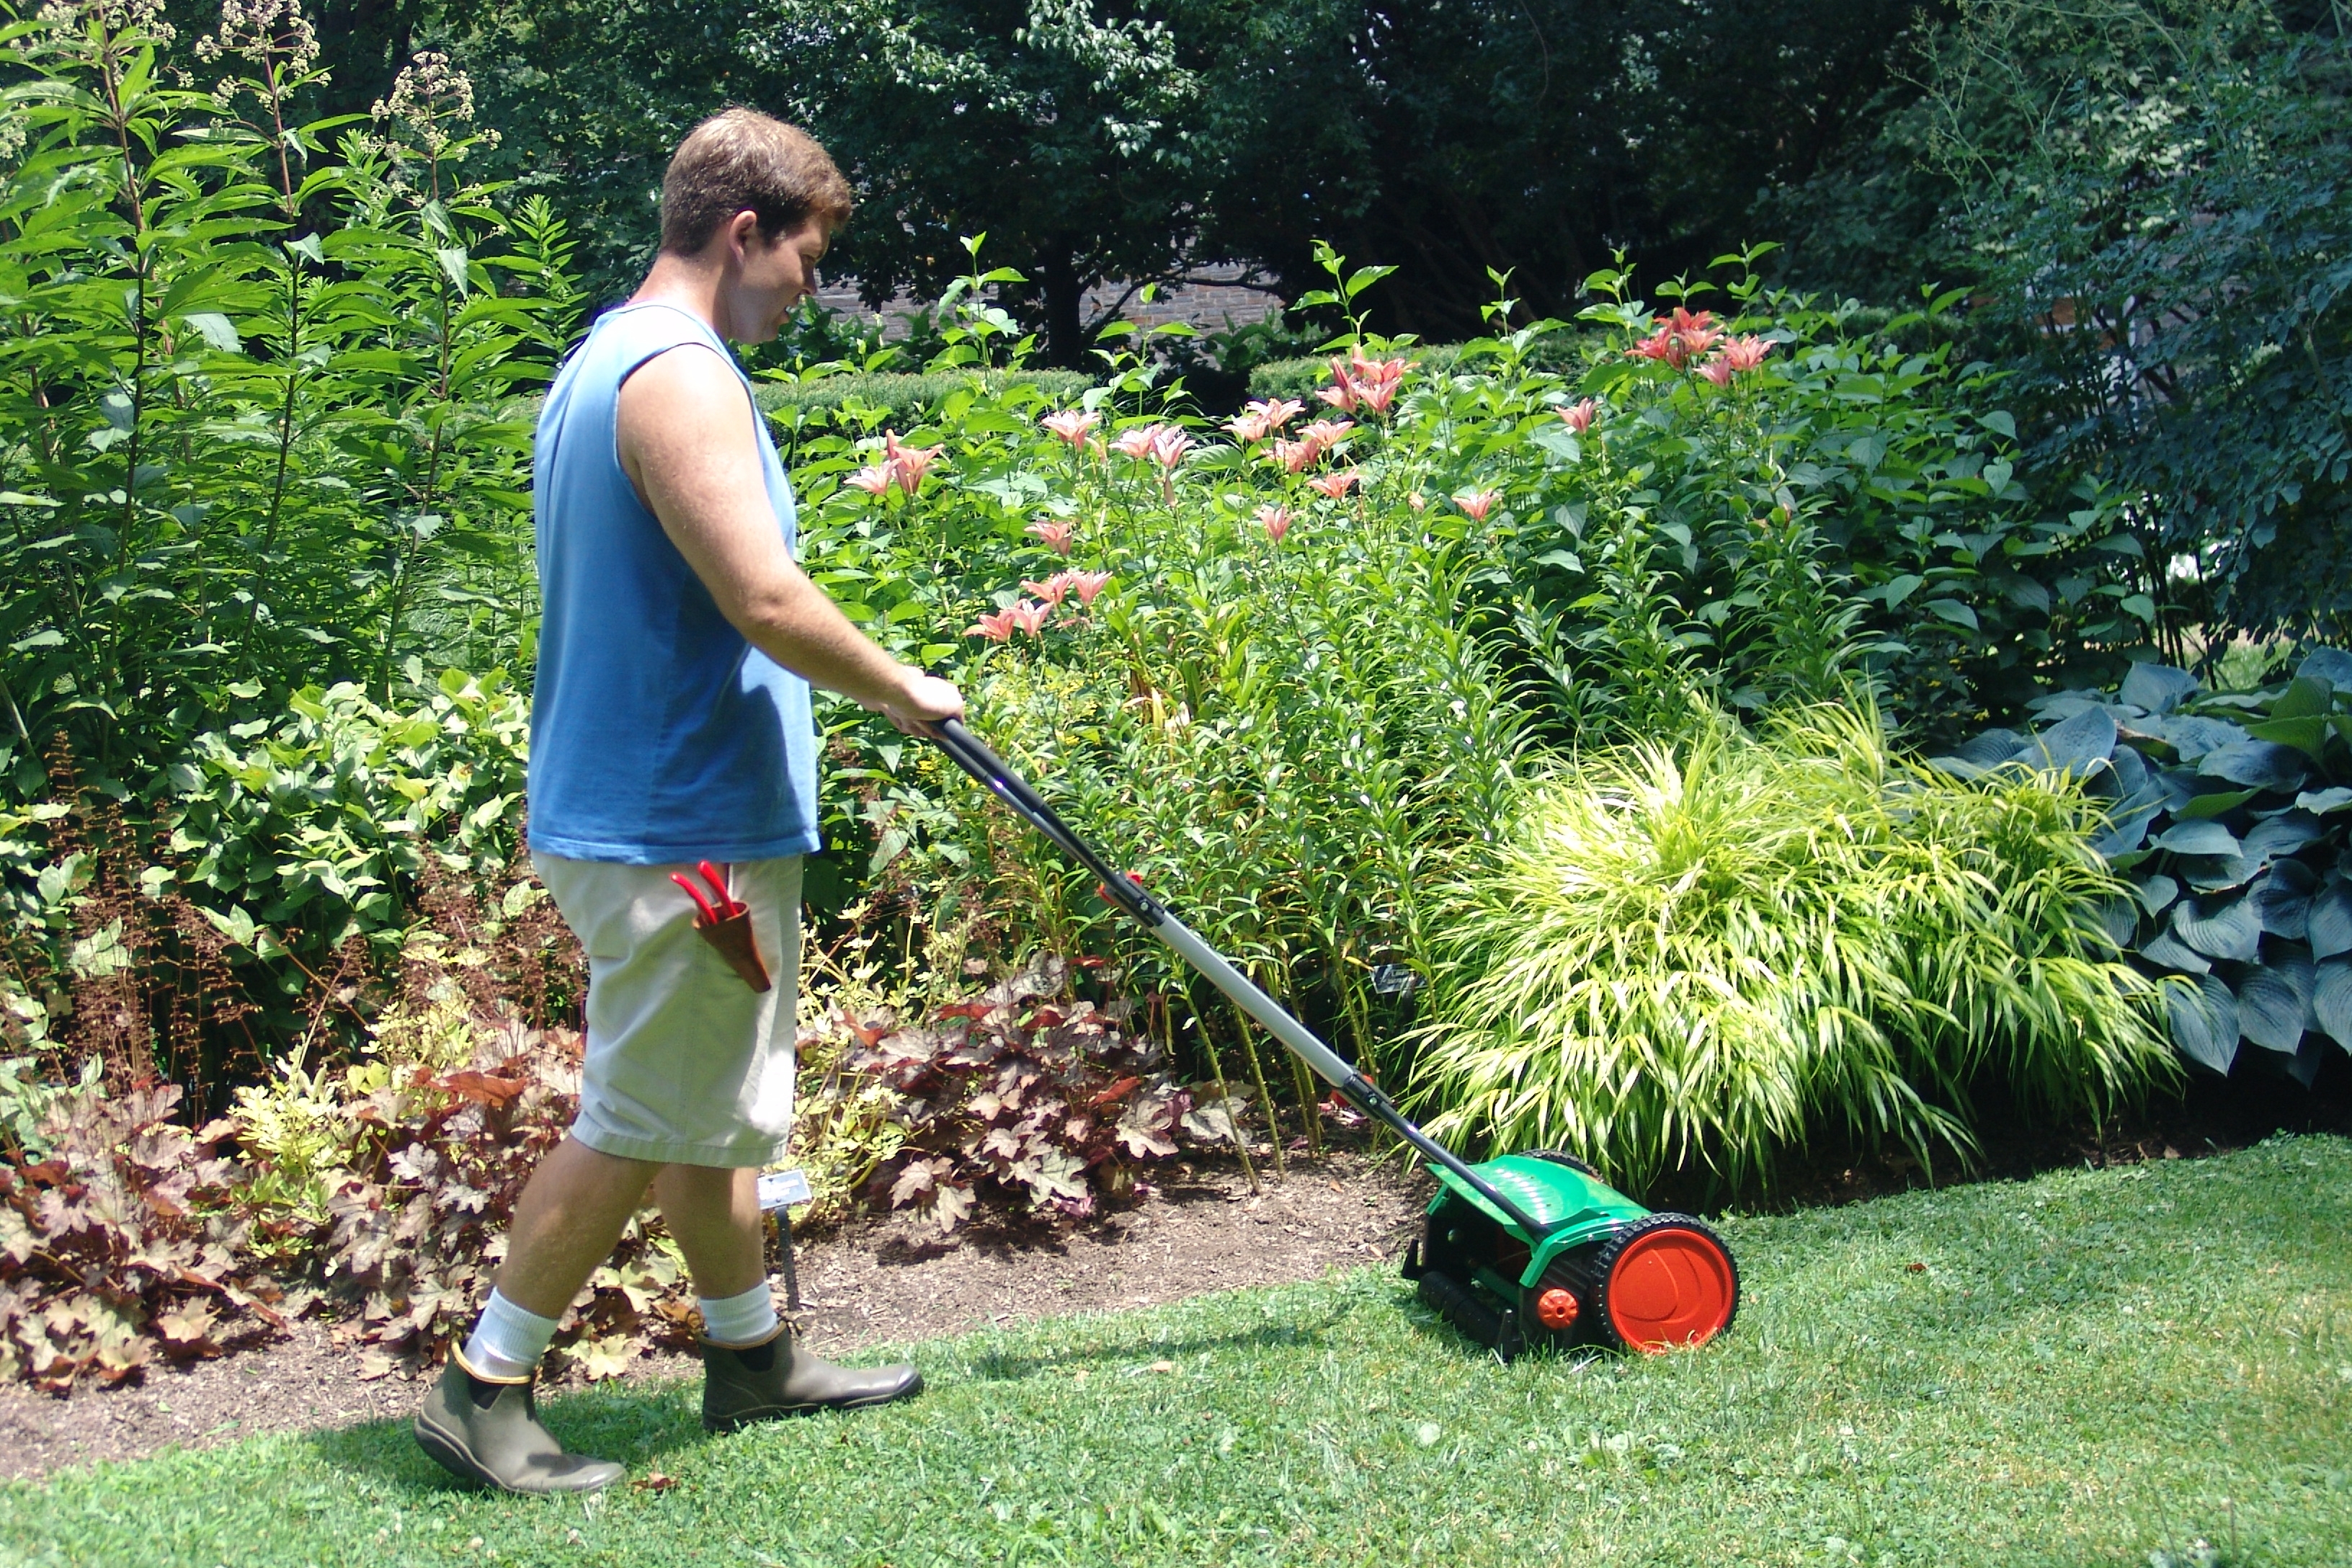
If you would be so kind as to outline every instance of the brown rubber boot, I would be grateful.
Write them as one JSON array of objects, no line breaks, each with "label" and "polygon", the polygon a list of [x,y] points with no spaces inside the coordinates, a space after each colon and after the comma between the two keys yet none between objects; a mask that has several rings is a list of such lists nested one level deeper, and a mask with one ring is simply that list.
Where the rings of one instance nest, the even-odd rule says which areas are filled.
[{"label": "brown rubber boot", "polygon": [[702,1425],[712,1433],[730,1432],[751,1423],[829,1409],[847,1409],[884,1404],[912,1395],[924,1386],[919,1370],[904,1363],[870,1369],[845,1368],[822,1360],[799,1346],[789,1324],[781,1324],[772,1338],[754,1346],[731,1348],[703,1341],[700,1347],[706,1372]]},{"label": "brown rubber boot", "polygon": [[534,1494],[595,1491],[625,1477],[626,1468],[617,1463],[566,1453],[536,1417],[535,1374],[513,1379],[488,1377],[475,1371],[453,1345],[449,1363],[415,1418],[414,1433],[425,1451],[456,1476],[513,1492]]}]

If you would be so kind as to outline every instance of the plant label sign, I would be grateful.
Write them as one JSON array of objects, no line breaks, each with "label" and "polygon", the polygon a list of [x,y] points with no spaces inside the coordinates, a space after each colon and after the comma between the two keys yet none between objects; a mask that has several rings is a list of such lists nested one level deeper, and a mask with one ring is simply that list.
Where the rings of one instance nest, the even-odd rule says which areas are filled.
[{"label": "plant label sign", "polygon": [[813,1194],[804,1171],[795,1170],[763,1173],[758,1178],[757,1192],[759,1205],[763,1213],[809,1202]]}]

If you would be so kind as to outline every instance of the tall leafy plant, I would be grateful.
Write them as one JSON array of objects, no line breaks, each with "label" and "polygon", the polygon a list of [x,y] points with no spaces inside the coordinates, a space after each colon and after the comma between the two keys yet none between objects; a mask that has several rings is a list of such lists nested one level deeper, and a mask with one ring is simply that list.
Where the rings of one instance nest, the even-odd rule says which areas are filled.
[{"label": "tall leafy plant", "polygon": [[209,94],[182,86],[173,31],[150,5],[105,0],[17,17],[4,32],[17,71],[0,105],[0,287],[9,302],[0,342],[0,479],[6,511],[0,599],[1,745],[19,792],[38,789],[37,752],[59,727],[104,777],[136,777],[224,710],[267,702],[320,676],[351,676],[386,690],[410,654],[483,667],[528,652],[531,595],[520,555],[529,433],[510,395],[543,377],[570,327],[567,241],[542,206],[504,217],[486,187],[456,179],[468,149],[467,86],[441,60],[421,58],[379,110],[380,132],[289,118],[299,93],[318,80],[314,42],[293,0],[235,0],[194,52],[228,73]]}]

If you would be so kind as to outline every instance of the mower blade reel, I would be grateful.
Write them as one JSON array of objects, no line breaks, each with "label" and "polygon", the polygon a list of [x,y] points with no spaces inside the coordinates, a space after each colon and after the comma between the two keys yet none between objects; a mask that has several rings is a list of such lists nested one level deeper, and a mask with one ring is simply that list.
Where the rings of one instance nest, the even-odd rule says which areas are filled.
[{"label": "mower blade reel", "polygon": [[1443,1315],[1466,1336],[1495,1350],[1507,1361],[1514,1358],[1521,1347],[1520,1337],[1507,1315],[1486,1307],[1469,1288],[1438,1268],[1423,1268],[1416,1289],[1422,1300]]}]

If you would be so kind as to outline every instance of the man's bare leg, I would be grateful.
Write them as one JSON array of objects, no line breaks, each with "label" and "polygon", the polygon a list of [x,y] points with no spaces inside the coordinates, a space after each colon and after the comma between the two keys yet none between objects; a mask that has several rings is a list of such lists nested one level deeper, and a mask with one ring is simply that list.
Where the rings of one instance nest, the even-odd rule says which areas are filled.
[{"label": "man's bare leg", "polygon": [[494,1285],[499,1293],[529,1312],[559,1320],[594,1269],[605,1262],[660,1168],[651,1163],[619,1158],[594,1151],[568,1136],[538,1166],[517,1204],[509,1227],[508,1252]]},{"label": "man's bare leg", "polygon": [[674,1164],[664,1166],[653,1179],[653,1191],[668,1231],[685,1257],[699,1297],[709,1299],[731,1298],[765,1282],[764,1225],[757,1196],[757,1169],[727,1169]]}]

